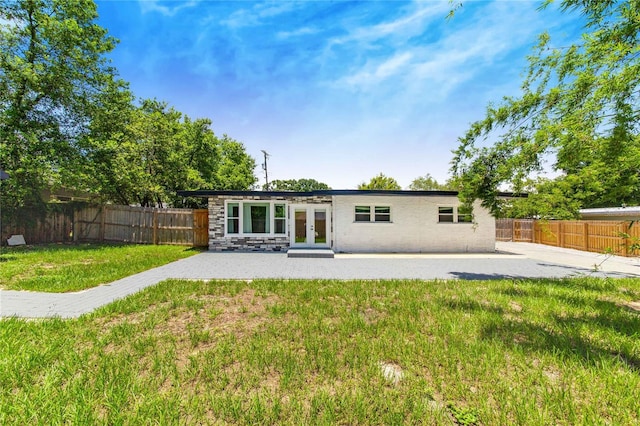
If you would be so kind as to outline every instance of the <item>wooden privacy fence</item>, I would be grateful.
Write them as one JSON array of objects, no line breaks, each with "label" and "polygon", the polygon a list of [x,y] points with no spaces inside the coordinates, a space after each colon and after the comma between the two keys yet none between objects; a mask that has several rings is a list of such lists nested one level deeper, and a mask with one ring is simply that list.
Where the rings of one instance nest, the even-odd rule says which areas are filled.
[{"label": "wooden privacy fence", "polygon": [[496,240],[501,241],[507,241],[530,242],[585,251],[601,253],[609,252],[621,256],[636,256],[640,254],[633,246],[640,243],[640,223],[633,223],[629,221],[550,221],[507,219],[497,219],[496,224]]},{"label": "wooden privacy fence", "polygon": [[496,241],[532,242],[533,238],[534,220],[496,219]]},{"label": "wooden privacy fence", "polygon": [[20,219],[8,220],[4,217],[1,223],[0,244],[6,244],[6,239],[13,235],[23,235],[28,244],[69,242],[73,241],[74,213],[73,208],[60,208],[56,210],[44,211],[33,209],[24,208],[16,212]]},{"label": "wooden privacy fence", "polygon": [[76,212],[74,223],[74,241],[100,241],[157,244],[168,244],[198,246],[208,246],[208,209],[163,209],[107,205],[99,207],[88,207]]},{"label": "wooden privacy fence", "polygon": [[65,205],[60,205],[43,209],[21,209],[14,216],[13,220],[3,220],[0,234],[0,241],[3,245],[9,236],[18,234],[23,235],[28,244],[56,243],[78,241],[93,241],[200,246],[208,246],[208,211],[204,209],[161,209],[108,205],[96,207]]},{"label": "wooden privacy fence", "polygon": [[631,247],[640,240],[640,224],[633,224],[629,221],[536,221],[535,228],[535,242],[543,244],[586,251],[602,253],[607,252],[622,256],[637,256],[638,252]]}]

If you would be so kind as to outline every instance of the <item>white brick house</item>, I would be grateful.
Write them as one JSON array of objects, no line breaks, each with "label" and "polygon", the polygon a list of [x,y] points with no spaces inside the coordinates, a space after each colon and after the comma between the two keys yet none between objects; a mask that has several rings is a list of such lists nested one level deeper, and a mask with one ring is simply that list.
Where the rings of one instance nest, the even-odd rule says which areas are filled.
[{"label": "white brick house", "polygon": [[495,250],[495,219],[477,202],[472,213],[464,210],[454,191],[395,191],[327,190],[306,192],[234,191],[179,191],[182,196],[208,197],[209,215],[209,249],[218,251],[229,250],[286,250],[290,248],[329,248],[336,252],[394,252],[417,253],[440,252],[491,252]]}]

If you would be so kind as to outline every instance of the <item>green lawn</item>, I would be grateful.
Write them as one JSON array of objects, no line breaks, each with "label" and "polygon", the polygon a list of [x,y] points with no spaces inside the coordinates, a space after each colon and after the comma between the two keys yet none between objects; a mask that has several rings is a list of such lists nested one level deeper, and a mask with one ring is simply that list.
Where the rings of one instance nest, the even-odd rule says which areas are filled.
[{"label": "green lawn", "polygon": [[273,280],[202,282],[170,280],[76,320],[0,320],[0,424],[278,424],[480,424],[485,425],[640,424],[640,315],[632,302],[640,300],[640,280],[572,279],[568,280],[503,281],[291,281]]},{"label": "green lawn", "polygon": [[0,289],[27,290],[51,292],[61,292],[76,291],[111,282],[139,272],[196,254],[200,250],[181,246],[157,245],[112,245],[86,244],[72,245],[52,244],[39,246],[3,247],[0,257]]}]

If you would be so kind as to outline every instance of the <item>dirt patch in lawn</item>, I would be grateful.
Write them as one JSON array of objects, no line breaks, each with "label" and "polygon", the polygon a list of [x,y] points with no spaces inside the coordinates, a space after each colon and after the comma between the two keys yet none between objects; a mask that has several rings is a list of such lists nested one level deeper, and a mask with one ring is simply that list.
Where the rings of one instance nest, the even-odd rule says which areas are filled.
[{"label": "dirt patch in lawn", "polygon": [[637,312],[640,312],[640,301],[631,301],[633,302],[629,302],[622,304],[628,308]]},{"label": "dirt patch in lawn", "polygon": [[176,360],[179,370],[187,365],[189,357],[206,351],[212,348],[224,337],[231,334],[237,339],[242,339],[251,335],[269,320],[268,307],[274,305],[279,300],[278,296],[258,294],[252,289],[248,289],[234,296],[201,295],[189,299],[198,304],[198,309],[191,309],[184,307],[176,309],[168,320],[157,324],[152,333],[172,335],[175,339]]}]

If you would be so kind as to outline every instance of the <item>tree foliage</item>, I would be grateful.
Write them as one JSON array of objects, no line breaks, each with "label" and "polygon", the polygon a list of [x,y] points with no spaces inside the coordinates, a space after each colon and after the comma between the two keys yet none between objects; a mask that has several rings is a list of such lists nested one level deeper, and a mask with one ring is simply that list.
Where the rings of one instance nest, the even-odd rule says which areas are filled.
[{"label": "tree foliage", "polygon": [[[192,120],[164,103],[156,100],[142,100],[140,107],[127,108],[124,103],[118,117],[124,125],[119,133],[106,133],[106,138],[88,139],[86,146],[94,161],[89,161],[87,169],[93,168],[90,178],[91,187],[101,188],[102,197],[123,204],[138,204],[144,206],[191,206],[198,204],[197,200],[184,200],[176,195],[176,191],[202,189],[241,190],[250,188],[256,181],[253,171],[256,162],[247,155],[242,144],[226,136],[218,138],[210,128],[211,122],[207,119]],[[101,132],[96,132],[95,136],[102,136]]]},{"label": "tree foliage", "polygon": [[[308,192],[316,190],[330,190],[331,188],[326,184],[318,181],[314,179],[291,179],[287,180],[274,180],[269,184],[270,190],[275,191],[285,191],[304,192]],[[263,190],[265,189],[263,185]]]},{"label": "tree foliage", "polygon": [[97,14],[95,3],[90,0],[65,1],[61,0],[0,0],[0,164],[12,176],[3,184],[4,192],[13,195],[4,199],[5,206],[39,203],[41,189],[60,182],[62,170],[77,169],[80,152],[77,145],[79,140],[86,132],[95,99],[114,78],[114,72],[104,55],[115,47],[115,40],[107,35],[107,31],[96,24]]},{"label": "tree foliage", "polygon": [[401,187],[398,183],[394,178],[385,176],[382,172],[379,175],[375,176],[367,183],[363,182],[358,187],[359,190],[401,190]]},{"label": "tree foliage", "polygon": [[[640,3],[636,0],[561,0],[562,11],[579,13],[587,24],[580,42],[564,47],[554,47],[549,35],[542,34],[533,53],[528,59],[529,64],[520,97],[504,98],[500,104],[488,106],[485,118],[473,124],[459,142],[452,164],[452,172],[461,180],[463,200],[478,199],[495,214],[501,215],[503,204],[498,195],[499,188],[507,187],[514,191],[533,191],[526,208],[534,215],[565,217],[575,215],[576,208],[640,203],[640,156],[639,119],[640,39]],[[545,159],[560,176],[550,180],[531,179],[545,168]],[[483,141],[501,132],[494,146],[483,146]]]},{"label": "tree foliage", "polygon": [[417,191],[421,190],[423,191],[452,190],[450,191],[456,190],[453,182],[448,181],[443,184],[441,184],[428,173],[426,175],[415,178],[409,186],[409,190]]},{"label": "tree foliage", "polygon": [[185,200],[176,196],[176,190],[211,189],[248,189],[257,181],[254,175],[255,161],[246,152],[243,145],[225,135],[220,138],[215,135],[208,119],[191,119],[158,100],[142,100],[137,104],[126,82],[120,80],[105,55],[115,47],[116,42],[105,29],[96,24],[97,10],[93,0],[0,0],[0,167],[9,173],[10,179],[3,182],[2,203],[8,207],[40,204],[43,190],[63,186],[69,189],[87,192],[104,201],[145,206],[194,205],[203,200]]}]

